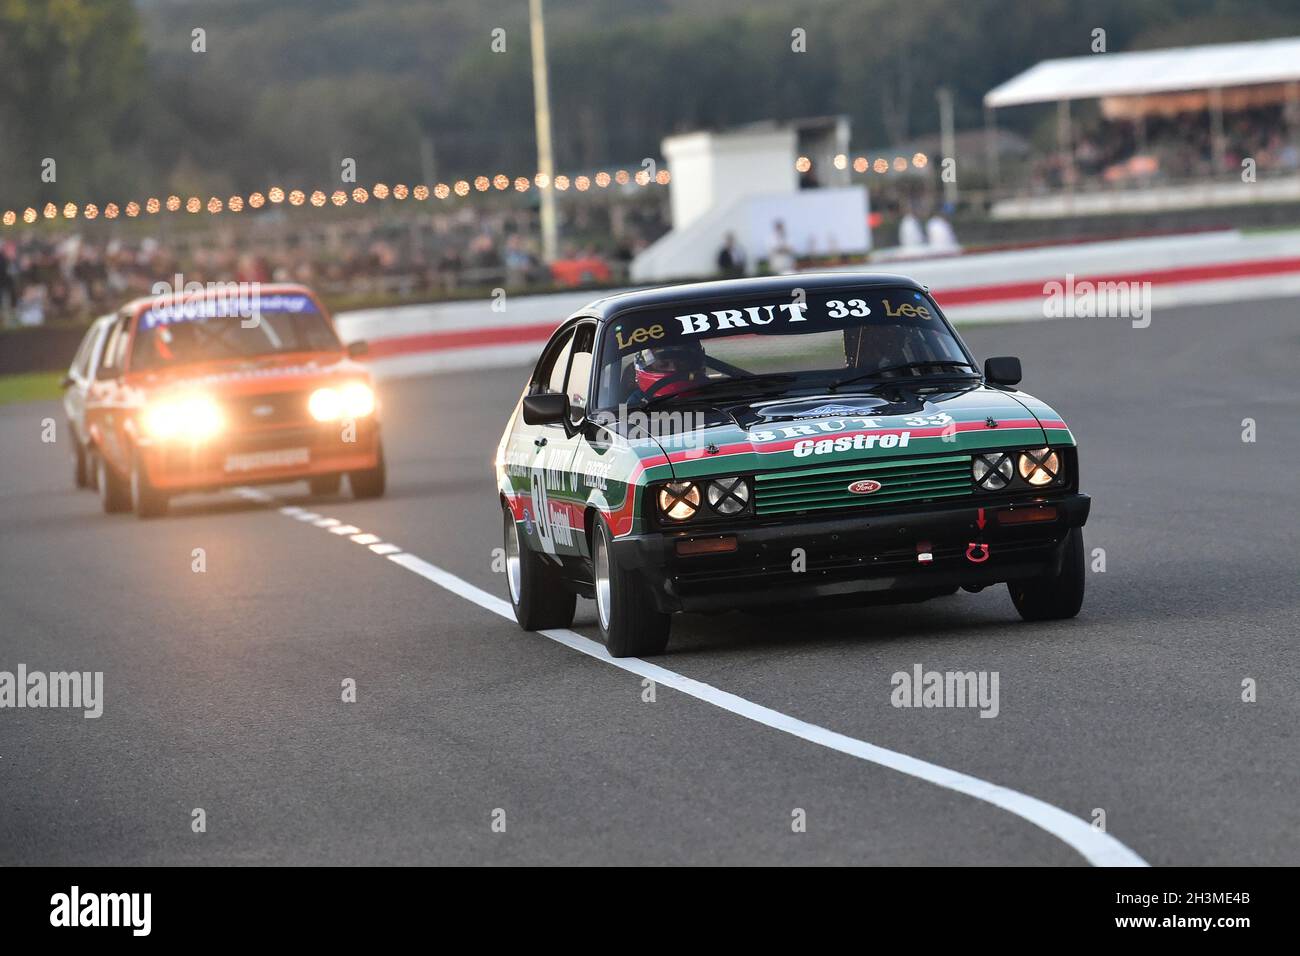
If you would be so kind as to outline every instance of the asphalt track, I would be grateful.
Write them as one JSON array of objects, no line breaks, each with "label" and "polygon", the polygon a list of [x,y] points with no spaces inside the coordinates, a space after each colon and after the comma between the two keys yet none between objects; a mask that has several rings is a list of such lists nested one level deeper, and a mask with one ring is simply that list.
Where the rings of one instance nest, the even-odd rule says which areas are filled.
[{"label": "asphalt track", "polygon": [[[269,489],[270,505],[231,494],[184,499],[161,521],[102,515],[93,494],[72,491],[65,445],[41,443],[41,419],[58,414],[53,403],[0,407],[0,670],[103,670],[105,707],[98,720],[67,710],[0,710],[0,863],[647,863],[1085,864],[1084,856],[1053,834],[991,804],[785,733],[664,686],[646,703],[641,678],[515,625],[344,536],[279,512],[295,505],[354,526],[497,596],[505,584],[491,567],[500,527],[489,462],[524,373],[514,368],[391,382],[383,390],[391,494],[376,502],[308,498],[301,484]],[[1086,548],[1105,550],[1106,572],[1091,573],[1081,617],[1049,626],[1020,624],[1003,587],[900,608],[678,618],[663,667],[794,718],[1032,796],[1087,821],[1102,808],[1109,834],[1150,864],[1300,864],[1300,543],[1299,313],[1293,300],[1157,311],[1147,330],[1106,318],[978,327],[963,332],[977,355],[1020,354],[1029,390],[1060,410],[1080,440],[1084,489],[1094,497]],[[999,672],[999,713],[891,707],[892,673],[924,669]],[[581,601],[575,631],[593,637],[593,604]],[[1258,702],[1241,702],[1243,679],[1257,681]],[[1256,420],[1257,441],[1242,442],[1242,419]],[[356,680],[357,702],[340,701],[345,678]],[[191,831],[193,809],[206,811],[206,833]],[[208,570],[192,572],[192,549],[202,547]],[[806,832],[792,831],[794,809],[806,812]]]}]

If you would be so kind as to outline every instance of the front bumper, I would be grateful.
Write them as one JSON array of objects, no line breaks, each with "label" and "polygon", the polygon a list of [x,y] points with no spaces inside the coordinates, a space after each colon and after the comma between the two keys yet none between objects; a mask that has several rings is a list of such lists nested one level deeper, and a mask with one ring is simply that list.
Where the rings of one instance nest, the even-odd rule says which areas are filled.
[{"label": "front bumper", "polygon": [[[660,611],[716,611],[815,599],[851,603],[883,603],[922,599],[966,586],[977,587],[1058,572],[1068,532],[1085,524],[1091,507],[1088,495],[1073,493],[984,503],[984,529],[979,528],[979,503],[970,502],[961,507],[923,508],[805,520],[746,521],[731,525],[629,536],[612,542],[618,565],[642,576]],[[717,554],[678,555],[678,542],[735,537],[736,550]],[[1050,519],[1025,522],[1020,519],[1050,515]]]},{"label": "front bumper", "polygon": [[212,440],[196,445],[174,442],[139,442],[138,449],[150,482],[157,489],[171,493],[211,490],[230,486],[299,480],[319,475],[371,469],[377,465],[380,455],[379,424],[373,418],[357,420],[354,441],[347,441],[338,423],[241,430],[222,434]]}]

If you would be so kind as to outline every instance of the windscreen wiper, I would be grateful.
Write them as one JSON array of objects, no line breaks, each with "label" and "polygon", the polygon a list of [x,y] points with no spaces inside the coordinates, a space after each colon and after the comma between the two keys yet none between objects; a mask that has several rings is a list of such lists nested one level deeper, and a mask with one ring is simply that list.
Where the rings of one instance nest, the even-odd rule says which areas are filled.
[{"label": "windscreen wiper", "polygon": [[826,388],[833,393],[844,386],[869,381],[881,384],[901,384],[907,380],[896,380],[884,379],[881,377],[889,373],[931,367],[965,368],[974,370],[971,374],[958,376],[947,376],[965,379],[978,377],[978,371],[969,362],[950,360],[922,360],[888,366],[832,383]]}]

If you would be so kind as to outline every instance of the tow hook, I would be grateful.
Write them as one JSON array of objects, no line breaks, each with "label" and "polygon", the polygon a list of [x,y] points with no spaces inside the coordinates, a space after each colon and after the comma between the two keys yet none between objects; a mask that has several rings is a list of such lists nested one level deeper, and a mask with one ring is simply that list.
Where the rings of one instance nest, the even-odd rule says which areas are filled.
[{"label": "tow hook", "polygon": [[987,544],[980,542],[973,542],[968,545],[965,554],[967,559],[973,563],[982,563],[988,560],[990,549]]}]

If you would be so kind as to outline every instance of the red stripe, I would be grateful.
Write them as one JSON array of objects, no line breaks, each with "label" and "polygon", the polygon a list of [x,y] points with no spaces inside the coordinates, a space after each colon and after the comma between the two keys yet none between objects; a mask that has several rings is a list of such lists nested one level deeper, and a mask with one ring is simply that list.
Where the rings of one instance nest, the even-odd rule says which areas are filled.
[{"label": "red stripe", "polygon": [[499,326],[442,331],[375,340],[370,343],[367,358],[381,358],[404,354],[500,345],[545,342],[558,325],[552,322],[515,326]]},{"label": "red stripe", "polygon": [[[791,451],[799,443],[805,441],[815,441],[860,435],[898,435],[905,431],[909,433],[909,439],[941,437],[950,428],[956,432],[985,430],[988,426],[982,421],[976,421],[951,423],[947,425],[910,428],[906,426],[821,432],[816,435],[804,435],[767,442],[757,442],[752,444],[745,442],[728,444],[720,447],[715,455],[722,455],[751,452],[766,453]],[[677,463],[705,458],[705,451],[702,447],[673,453],[669,456],[671,462]],[[998,429],[1037,428],[1041,425],[1037,419],[999,420]]]},{"label": "red stripe", "polygon": [[[1300,272],[1300,258],[1293,257],[1275,259],[1183,267],[1097,276],[1075,276],[1074,283],[1137,282],[1165,283],[1198,282]],[[931,292],[942,307],[984,302],[1043,297],[1046,282],[1060,281],[1050,278],[1043,280]]]}]

